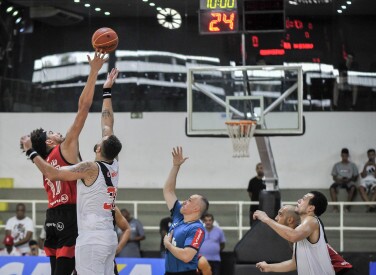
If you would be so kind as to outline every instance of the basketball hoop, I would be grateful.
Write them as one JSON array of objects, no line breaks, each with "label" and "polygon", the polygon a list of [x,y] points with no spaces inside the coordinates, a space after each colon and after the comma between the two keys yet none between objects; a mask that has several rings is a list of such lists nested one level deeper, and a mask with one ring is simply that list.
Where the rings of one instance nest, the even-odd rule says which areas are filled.
[{"label": "basketball hoop", "polygon": [[257,121],[247,120],[241,120],[237,121],[225,121],[227,127],[228,133],[232,141],[233,151],[233,157],[249,157],[249,146],[250,140],[253,136],[257,125]]}]

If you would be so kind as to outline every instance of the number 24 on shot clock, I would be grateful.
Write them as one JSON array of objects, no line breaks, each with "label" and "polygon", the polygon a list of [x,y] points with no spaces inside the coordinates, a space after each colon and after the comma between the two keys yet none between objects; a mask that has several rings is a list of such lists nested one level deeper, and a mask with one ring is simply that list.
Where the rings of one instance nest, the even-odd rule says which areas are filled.
[{"label": "number 24 on shot clock", "polygon": [[238,30],[238,21],[237,0],[200,0],[199,26],[200,34],[209,34],[232,33],[236,33]]}]

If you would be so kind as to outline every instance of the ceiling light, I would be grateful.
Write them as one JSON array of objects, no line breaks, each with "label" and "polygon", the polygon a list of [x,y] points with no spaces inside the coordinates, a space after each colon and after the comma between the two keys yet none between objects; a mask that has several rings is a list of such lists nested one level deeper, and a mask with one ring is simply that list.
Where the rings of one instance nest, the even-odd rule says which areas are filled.
[{"label": "ceiling light", "polygon": [[81,1],[79,0],[74,0],[75,3],[79,3]]},{"label": "ceiling light", "polygon": [[17,24],[21,22],[22,18],[20,17],[18,17],[15,22]]},{"label": "ceiling light", "polygon": [[342,9],[346,9],[346,6],[344,5],[341,6]]},{"label": "ceiling light", "polygon": [[350,1],[345,2],[349,5],[351,5],[353,3]]},{"label": "ceiling light", "polygon": [[8,13],[9,13],[13,10],[13,6],[11,6],[7,8],[6,11]]},{"label": "ceiling light", "polygon": [[295,1],[290,0],[289,3],[291,5],[297,5],[299,4]]},{"label": "ceiling light", "polygon": [[101,8],[97,7],[96,9],[95,7],[95,11],[99,12],[100,10],[101,12]]},{"label": "ceiling light", "polygon": [[103,13],[106,15],[107,16],[111,15],[110,14],[110,12],[107,11]]},{"label": "ceiling light", "polygon": [[157,19],[159,24],[160,24],[164,27],[170,29],[176,29],[180,27],[182,22],[181,16],[176,10],[168,8],[164,8],[166,9],[161,9],[157,15]]},{"label": "ceiling light", "polygon": [[87,3],[83,6],[88,7],[90,7],[90,5],[91,4]]},{"label": "ceiling light", "polygon": [[155,3],[149,3],[150,6],[155,6]]},{"label": "ceiling light", "polygon": [[13,16],[19,15],[17,14],[20,13],[16,10],[15,10],[12,15]]},{"label": "ceiling light", "polygon": [[143,2],[148,2],[148,0],[143,0]]},{"label": "ceiling light", "polygon": [[161,7],[158,7],[155,9],[159,11],[163,9]]},{"label": "ceiling light", "polygon": [[342,13],[342,10],[337,10],[338,13]]}]

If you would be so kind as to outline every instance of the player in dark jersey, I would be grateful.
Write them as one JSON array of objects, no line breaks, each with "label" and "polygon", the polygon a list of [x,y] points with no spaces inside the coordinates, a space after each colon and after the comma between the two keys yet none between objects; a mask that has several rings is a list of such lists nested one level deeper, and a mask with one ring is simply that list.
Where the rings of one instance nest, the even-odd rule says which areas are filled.
[{"label": "player in dark jersey", "polygon": [[[50,256],[51,274],[56,275],[71,275],[75,268],[75,246],[77,235],[76,196],[77,190],[76,181],[61,182],[59,181],[51,181],[47,178],[43,176],[44,186],[48,196],[48,206],[45,223],[46,237],[44,248],[47,256]],[[88,60],[90,67],[89,75],[85,86],[79,99],[77,113],[72,125],[68,130],[65,139],[60,133],[51,131],[46,131],[41,128],[33,131],[31,135],[32,146],[37,153],[49,163],[53,166],[58,168],[78,163],[80,160],[78,139],[83,127],[93,100],[95,85],[98,74],[103,65],[108,59],[104,53],[100,52],[96,52],[92,60],[88,55]],[[117,73],[113,70],[109,75],[104,85],[104,88],[111,88],[114,82],[113,76]]]},{"label": "player in dark jersey", "polygon": [[169,229],[169,233],[164,238],[164,245],[166,249],[165,265],[166,275],[180,274],[189,275],[196,275],[198,264],[198,252],[204,240],[205,235],[205,231],[200,219],[203,213],[207,211],[209,204],[206,198],[197,194],[192,195],[181,204],[178,200],[175,192],[176,186],[176,180],[180,167],[186,160],[183,156],[183,152],[181,147],[173,148],[172,157],[173,155],[173,165],[170,172],[163,189],[163,194],[168,207],[171,212],[172,224]]}]

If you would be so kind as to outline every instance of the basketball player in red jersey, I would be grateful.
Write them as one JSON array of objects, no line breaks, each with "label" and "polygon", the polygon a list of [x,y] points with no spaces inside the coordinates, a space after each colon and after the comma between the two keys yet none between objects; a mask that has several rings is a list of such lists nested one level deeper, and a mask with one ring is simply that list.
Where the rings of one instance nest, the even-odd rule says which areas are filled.
[{"label": "basketball player in red jersey", "polygon": [[[78,233],[77,229],[76,200],[77,186],[76,181],[51,181],[43,175],[44,187],[48,196],[48,208],[46,214],[45,228],[46,232],[45,249],[46,255],[50,257],[51,270],[51,274],[56,275],[65,275],[72,274],[75,268],[75,246]],[[36,152],[44,159],[53,166],[58,168],[75,164],[80,161],[79,148],[78,140],[93,101],[95,85],[99,71],[107,60],[105,53],[99,52],[95,52],[93,59],[88,56],[88,61],[90,66],[90,70],[86,85],[83,90],[78,103],[78,110],[74,121],[68,130],[65,138],[59,133],[51,131],[46,131],[41,128],[34,130],[31,134],[32,145]],[[114,77],[117,71],[112,71],[109,75],[104,85],[104,88],[111,88],[114,82]]]},{"label": "basketball player in red jersey", "polygon": [[95,161],[82,161],[74,165],[62,167],[57,167],[52,165],[41,157],[32,147],[32,142],[30,136],[25,136],[20,139],[26,154],[36,165],[45,177],[54,182],[61,180],[62,190],[64,185],[68,185],[67,181],[73,181],[77,180],[77,220],[78,236],[76,240],[75,251],[76,269],[79,275],[92,274],[114,275],[114,261],[115,255],[118,245],[118,240],[114,228],[116,216],[114,212],[119,175],[119,167],[117,157],[122,148],[121,142],[113,133],[114,118],[113,114],[111,96],[111,87],[118,74],[117,69],[113,69],[108,75],[107,79],[104,85],[101,123],[102,135],[102,139],[94,146],[95,156]]}]

